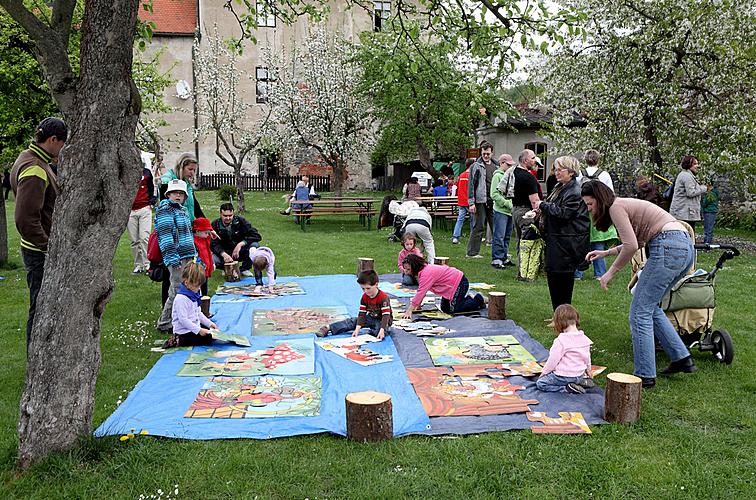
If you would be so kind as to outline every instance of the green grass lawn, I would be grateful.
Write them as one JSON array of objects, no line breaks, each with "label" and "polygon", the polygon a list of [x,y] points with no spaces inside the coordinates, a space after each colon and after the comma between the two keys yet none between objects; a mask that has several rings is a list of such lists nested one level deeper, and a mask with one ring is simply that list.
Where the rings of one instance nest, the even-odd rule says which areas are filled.
[{"label": "green grass lawn", "polygon": [[[728,367],[717,363],[711,355],[693,352],[700,371],[659,380],[656,390],[644,392],[639,424],[593,426],[593,435],[534,435],[527,431],[498,432],[457,438],[405,437],[378,444],[356,444],[338,436],[320,435],[270,440],[187,441],[141,436],[123,443],[116,437],[88,440],[68,454],[57,455],[21,474],[14,467],[17,442],[16,426],[25,368],[25,328],[28,294],[18,251],[18,234],[10,227],[11,263],[19,268],[0,271],[1,338],[4,349],[0,371],[0,498],[137,498],[151,495],[190,498],[281,498],[408,497],[481,498],[497,497],[756,498],[756,351],[754,339],[756,255],[746,254],[728,263],[718,276],[716,327],[728,329],[735,341],[735,362]],[[279,276],[354,273],[356,257],[374,257],[378,273],[395,272],[399,245],[386,242],[387,230],[369,232],[352,219],[319,219],[303,233],[289,218],[279,215],[281,193],[247,193],[248,219],[261,231],[264,243],[275,250]],[[160,310],[160,286],[144,276],[133,276],[128,237],[122,236],[114,263],[115,291],[102,320],[102,362],[97,387],[94,425],[99,425],[161,356],[148,350],[159,337],[153,327]],[[625,288],[630,272],[624,270],[604,293],[592,278],[576,283],[574,303],[581,313],[583,329],[594,342],[593,363],[609,366],[609,371],[632,372],[632,356],[627,317],[630,297]],[[543,321],[551,312],[545,278],[529,285],[514,281],[514,269],[493,270],[488,259],[465,260],[465,245],[451,245],[449,231],[434,230],[438,255],[445,255],[472,280],[493,283],[508,295],[507,314],[547,348],[554,337]],[[213,192],[201,192],[199,196],[211,220],[216,217],[218,202]],[[711,268],[719,254],[700,254],[699,267]],[[218,272],[209,284],[212,291],[222,281]],[[8,217],[13,227],[13,203],[8,204]]]}]

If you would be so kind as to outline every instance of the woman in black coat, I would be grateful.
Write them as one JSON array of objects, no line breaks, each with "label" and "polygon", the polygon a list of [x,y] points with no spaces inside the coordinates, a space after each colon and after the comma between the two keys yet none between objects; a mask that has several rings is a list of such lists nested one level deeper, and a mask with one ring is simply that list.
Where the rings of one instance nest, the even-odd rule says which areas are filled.
[{"label": "woman in black coat", "polygon": [[556,159],[554,164],[557,184],[545,201],[541,202],[537,209],[543,219],[545,247],[545,270],[553,309],[562,304],[571,303],[575,270],[584,263],[586,254],[590,251],[590,221],[587,208],[581,197],[580,188],[576,179],[579,174],[579,164],[576,158],[569,156],[563,156]]}]

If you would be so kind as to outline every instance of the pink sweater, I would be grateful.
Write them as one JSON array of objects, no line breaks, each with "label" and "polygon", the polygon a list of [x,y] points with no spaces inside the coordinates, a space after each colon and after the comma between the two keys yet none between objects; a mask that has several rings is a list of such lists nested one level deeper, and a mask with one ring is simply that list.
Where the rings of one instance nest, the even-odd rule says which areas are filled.
[{"label": "pink sweater", "polygon": [[542,370],[542,375],[554,372],[556,375],[568,377],[577,377],[583,375],[591,365],[590,348],[592,341],[580,330],[570,327],[556,338],[549,352],[549,357]]},{"label": "pink sweater", "polygon": [[428,291],[430,291],[448,300],[452,299],[464,275],[461,270],[448,266],[428,264],[420,270],[417,277],[419,285],[416,295],[411,300],[411,305],[417,307],[421,305],[423,299]]},{"label": "pink sweater", "polygon": [[398,257],[398,267],[400,272],[404,275],[404,270],[402,264],[405,257],[410,254],[414,254],[423,257],[422,252],[415,246],[410,252],[403,247],[401,251],[399,252]]}]

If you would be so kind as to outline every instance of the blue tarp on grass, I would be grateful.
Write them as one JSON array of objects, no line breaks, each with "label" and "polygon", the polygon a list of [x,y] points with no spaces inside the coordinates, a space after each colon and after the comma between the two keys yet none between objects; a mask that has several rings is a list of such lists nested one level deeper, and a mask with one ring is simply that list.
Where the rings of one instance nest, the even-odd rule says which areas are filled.
[{"label": "blue tarp on grass", "polygon": [[[253,438],[259,439],[328,432],[345,435],[345,396],[352,392],[371,390],[388,393],[392,395],[394,435],[423,432],[429,428],[429,420],[407,377],[393,342],[388,339],[383,342],[370,344],[370,348],[378,353],[395,355],[392,362],[366,367],[315,347],[315,375],[322,377],[322,389],[320,415],[312,417],[290,417],[235,419],[203,419],[182,417],[208,378],[204,377],[180,377],[176,374],[191,351],[180,351],[163,355],[143,380],[139,382],[126,399],[117,409],[95,432],[96,436],[117,435],[146,430],[152,435],[191,439]],[[250,336],[253,308],[267,309],[290,307],[312,307],[345,306],[350,314],[357,314],[361,292],[353,274],[311,277],[281,278],[280,282],[297,281],[307,294],[237,303],[211,304],[214,320],[223,331]],[[273,340],[303,336],[250,337],[253,348],[259,348]],[[238,349],[238,346],[216,343],[213,348]],[[194,350],[205,349],[197,346]]]}]

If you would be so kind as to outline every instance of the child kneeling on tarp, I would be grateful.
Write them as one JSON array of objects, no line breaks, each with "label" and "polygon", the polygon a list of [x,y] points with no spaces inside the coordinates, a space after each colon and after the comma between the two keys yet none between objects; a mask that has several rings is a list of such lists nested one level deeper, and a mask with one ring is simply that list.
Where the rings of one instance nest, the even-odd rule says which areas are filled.
[{"label": "child kneeling on tarp", "polygon": [[389,296],[378,288],[379,277],[374,270],[362,271],[358,276],[357,281],[364,292],[361,299],[359,313],[356,318],[348,318],[323,327],[315,334],[319,337],[324,337],[330,334],[337,334],[352,331],[352,336],[358,336],[362,327],[370,328],[370,334],[381,340],[385,337],[386,330],[392,323],[392,313]]},{"label": "child kneeling on tarp", "polygon": [[163,346],[165,348],[181,346],[208,345],[213,341],[211,330],[217,330],[218,326],[205,316],[201,310],[201,295],[200,288],[206,279],[204,267],[192,261],[184,267],[182,274],[182,283],[177,291],[172,310],[172,319],[173,333]]},{"label": "child kneeling on tarp", "polygon": [[417,278],[419,286],[415,296],[411,299],[409,307],[403,314],[404,319],[411,319],[413,309],[420,309],[425,295],[429,291],[441,296],[441,311],[450,314],[480,310],[485,307],[485,301],[482,295],[478,293],[471,297],[467,295],[469,288],[469,281],[460,270],[450,266],[429,264],[423,258],[413,254],[408,254],[403,261],[404,273]]},{"label": "child kneeling on tarp", "polygon": [[591,364],[590,347],[593,343],[580,329],[579,315],[574,307],[569,304],[563,304],[556,307],[551,324],[557,336],[550,350],[548,358],[536,383],[537,389],[546,392],[566,392],[578,394],[584,394],[586,388],[594,387],[594,382],[591,376]]}]

